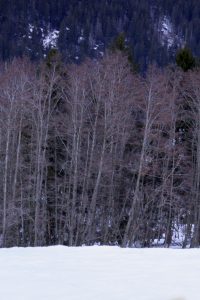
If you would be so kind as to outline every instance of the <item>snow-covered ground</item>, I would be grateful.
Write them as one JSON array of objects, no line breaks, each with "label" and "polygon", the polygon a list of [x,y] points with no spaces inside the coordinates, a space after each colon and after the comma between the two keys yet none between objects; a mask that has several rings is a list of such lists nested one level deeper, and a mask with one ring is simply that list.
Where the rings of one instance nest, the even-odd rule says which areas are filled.
[{"label": "snow-covered ground", "polygon": [[71,248],[56,246],[58,247],[40,248],[22,248],[0,249],[0,299],[3,300],[200,300],[200,249],[189,250],[173,249],[122,249],[115,247],[93,247]]}]

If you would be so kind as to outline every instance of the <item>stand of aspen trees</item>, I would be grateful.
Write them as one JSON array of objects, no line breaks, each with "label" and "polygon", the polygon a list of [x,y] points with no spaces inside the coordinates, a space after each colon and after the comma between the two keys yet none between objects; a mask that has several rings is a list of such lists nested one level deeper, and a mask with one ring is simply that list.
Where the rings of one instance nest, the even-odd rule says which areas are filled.
[{"label": "stand of aspen trees", "polygon": [[88,60],[80,65],[62,65],[58,60],[36,65],[25,59],[19,59],[1,66],[0,73],[0,247],[19,246],[38,246],[60,244],[74,246],[95,244],[149,247],[155,245],[155,240],[163,239],[163,246],[170,246],[173,242],[173,236],[181,228],[184,233],[183,247],[189,246],[196,247],[200,245],[200,70],[184,72],[174,67],[161,70],[151,66],[145,76],[132,73],[126,57],[119,53],[105,55],[103,59],[97,62]]}]

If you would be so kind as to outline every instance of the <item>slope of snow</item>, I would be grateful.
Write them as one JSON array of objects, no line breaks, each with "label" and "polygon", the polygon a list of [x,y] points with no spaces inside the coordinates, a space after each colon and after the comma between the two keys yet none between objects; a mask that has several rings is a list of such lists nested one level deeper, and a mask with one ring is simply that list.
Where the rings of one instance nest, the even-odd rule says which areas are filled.
[{"label": "slope of snow", "polygon": [[200,292],[199,284],[200,272],[200,250],[148,249],[122,249],[115,247],[93,247],[71,248],[56,246],[58,247],[40,248],[22,248],[0,249],[0,300],[7,300],[106,300],[198,300]]}]

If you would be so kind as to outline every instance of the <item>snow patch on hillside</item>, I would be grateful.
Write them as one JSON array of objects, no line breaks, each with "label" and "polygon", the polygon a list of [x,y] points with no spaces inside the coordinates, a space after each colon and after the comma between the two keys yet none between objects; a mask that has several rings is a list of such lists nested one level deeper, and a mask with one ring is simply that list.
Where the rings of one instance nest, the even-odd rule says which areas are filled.
[{"label": "snow patch on hillside", "polygon": [[28,38],[31,39],[32,39],[32,35],[35,27],[31,24],[29,24],[28,27]]},{"label": "snow patch on hillside", "polygon": [[160,38],[162,46],[167,45],[168,49],[175,45],[179,46],[183,45],[183,37],[180,36],[180,34],[177,34],[175,29],[169,17],[165,16],[161,19],[160,26]]},{"label": "snow patch on hillside", "polygon": [[59,31],[55,29],[53,30],[48,32],[47,35],[44,36],[43,41],[43,45],[44,49],[51,48],[57,48],[57,41],[59,37]]},{"label": "snow patch on hillside", "polygon": [[0,282],[1,300],[57,300],[124,300],[199,300],[200,259],[200,250],[196,249],[191,250],[157,249],[123,249],[116,247],[80,247],[78,248],[57,246],[46,248],[22,248],[0,249]]},{"label": "snow patch on hillside", "polygon": [[55,29],[51,30],[49,30],[46,28],[40,27],[42,28],[36,28],[34,25],[30,24],[28,26],[28,38],[31,39],[32,39],[32,37],[34,30],[41,35],[42,39],[42,43],[44,50],[48,49],[49,48],[57,48],[57,42],[59,35],[59,31]]},{"label": "snow patch on hillside", "polygon": [[162,41],[163,43],[167,42],[168,47],[171,47],[173,45],[174,41],[174,33],[172,24],[169,19],[165,16],[162,21],[161,25]]}]

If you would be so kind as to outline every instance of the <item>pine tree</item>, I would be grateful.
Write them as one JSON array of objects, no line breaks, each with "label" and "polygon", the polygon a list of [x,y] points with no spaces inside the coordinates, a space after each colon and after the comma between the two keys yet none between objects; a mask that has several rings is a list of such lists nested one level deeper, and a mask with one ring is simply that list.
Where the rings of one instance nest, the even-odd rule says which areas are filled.
[{"label": "pine tree", "polygon": [[176,56],[176,62],[178,66],[182,68],[185,73],[187,71],[194,68],[196,64],[195,63],[195,59],[193,55],[192,54],[191,50],[189,48],[185,47],[185,48],[179,50]]},{"label": "pine tree", "polygon": [[114,52],[118,51],[125,54],[126,55],[131,66],[131,70],[134,72],[137,72],[139,68],[137,64],[135,62],[133,56],[133,52],[129,45],[127,45],[126,38],[124,33],[120,33],[115,39],[111,45],[110,48],[112,52]]}]

